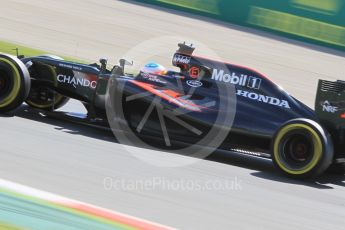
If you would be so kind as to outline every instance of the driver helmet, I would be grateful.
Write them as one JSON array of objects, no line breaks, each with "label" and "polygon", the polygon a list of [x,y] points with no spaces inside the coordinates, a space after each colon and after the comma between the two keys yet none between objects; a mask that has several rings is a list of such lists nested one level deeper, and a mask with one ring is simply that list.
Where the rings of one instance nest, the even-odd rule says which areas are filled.
[{"label": "driver helmet", "polygon": [[151,63],[148,63],[139,71],[143,73],[148,73],[162,75],[166,73],[167,71],[165,67],[159,64],[154,62],[149,62]]}]

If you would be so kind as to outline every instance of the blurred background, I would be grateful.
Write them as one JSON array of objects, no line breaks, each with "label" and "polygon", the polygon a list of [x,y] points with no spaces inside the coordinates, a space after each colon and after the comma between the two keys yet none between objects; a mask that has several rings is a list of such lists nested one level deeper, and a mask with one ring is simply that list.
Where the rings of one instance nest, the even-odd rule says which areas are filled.
[{"label": "blurred background", "polygon": [[224,21],[257,28],[293,38],[342,50],[345,50],[345,2],[342,0],[239,0],[145,0],[135,0],[138,1],[195,13]]},{"label": "blurred background", "polygon": [[[14,116],[0,118],[0,169],[1,179],[17,183],[151,221],[181,229],[344,229],[345,176],[324,175],[316,181],[298,182],[284,178],[277,174],[270,162],[236,155],[229,155],[217,161],[202,160],[190,166],[178,168],[154,167],[136,158],[131,152],[145,153],[149,151],[133,146],[126,146],[116,143],[111,133],[63,121],[42,117],[24,110]],[[100,57],[109,57],[109,64],[116,64],[120,58],[127,57],[140,67],[147,61],[156,61],[171,69],[171,58],[177,47],[177,42],[198,40],[196,54],[204,55],[257,69],[307,105],[314,107],[318,79],[344,80],[345,52],[345,1],[339,0],[135,0],[2,0],[1,4],[0,23],[0,51],[15,54],[14,48],[18,47],[21,54],[29,56],[50,53],[74,60],[90,63],[98,62]],[[45,206],[17,194],[0,189],[0,229],[16,229],[1,224],[2,219],[20,225],[19,214],[34,227],[26,225],[21,229],[108,229],[103,222],[91,227],[90,220],[73,214],[61,215],[61,207],[56,209],[57,216],[51,216],[51,203]],[[239,191],[214,189],[200,192],[195,190],[141,189],[105,189],[104,178],[123,179],[128,183],[154,180],[158,176],[169,184],[180,180],[198,182],[239,180],[243,189]],[[62,227],[40,227],[37,218],[50,224],[63,220]],[[80,111],[82,105],[72,100],[67,106],[67,110]],[[175,156],[184,161],[189,161],[185,156]],[[32,206],[42,208],[34,213]],[[153,153],[152,159],[158,159]],[[66,222],[73,226],[68,228]],[[29,217],[36,218],[33,222]]]}]

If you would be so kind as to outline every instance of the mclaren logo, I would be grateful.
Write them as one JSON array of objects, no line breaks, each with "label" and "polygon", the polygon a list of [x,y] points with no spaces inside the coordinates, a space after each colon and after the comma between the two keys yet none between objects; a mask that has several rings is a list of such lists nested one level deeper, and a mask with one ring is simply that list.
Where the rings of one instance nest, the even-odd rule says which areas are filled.
[{"label": "mclaren logo", "polygon": [[280,99],[264,95],[262,95],[251,92],[241,90],[237,90],[236,95],[250,99],[256,101],[281,107],[289,109],[291,108],[287,100],[281,100]]},{"label": "mclaren logo", "polygon": [[176,54],[173,59],[173,63],[176,64],[188,64],[190,63],[191,57],[186,56],[182,55]]},{"label": "mclaren logo", "polygon": [[214,69],[212,75],[212,80],[228,83],[235,85],[243,86],[254,89],[260,89],[261,83],[262,80],[259,78],[249,76],[249,78],[247,75],[241,74],[241,76],[237,76],[236,73],[228,74],[224,73],[224,70],[222,70]]},{"label": "mclaren logo", "polygon": [[57,77],[58,82],[62,83],[66,83],[71,85],[75,88],[77,88],[77,86],[85,87],[89,87],[93,89],[95,89],[97,85],[97,82],[95,81],[91,81],[85,78],[78,78],[65,75],[59,74]]}]

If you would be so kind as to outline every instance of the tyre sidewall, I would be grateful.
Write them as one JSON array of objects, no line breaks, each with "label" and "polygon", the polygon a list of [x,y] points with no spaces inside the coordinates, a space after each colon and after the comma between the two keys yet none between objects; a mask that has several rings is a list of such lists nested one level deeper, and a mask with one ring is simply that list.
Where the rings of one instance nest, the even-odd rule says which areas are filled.
[{"label": "tyre sidewall", "polygon": [[[328,132],[321,127],[321,125],[314,121],[307,119],[296,119],[289,121],[282,126],[276,133],[273,138],[271,150],[272,150],[272,157],[274,165],[284,174],[290,177],[300,179],[308,178],[312,178],[317,176],[324,172],[331,164],[333,160],[333,144],[330,136]],[[278,155],[279,153],[276,152],[276,143],[281,141],[283,139],[276,140],[280,133],[284,128],[294,124],[299,125],[307,126],[313,130],[317,135],[321,142],[322,148],[320,157],[314,167],[308,171],[300,174],[298,173],[292,173],[285,170],[280,166],[284,162],[279,162]],[[285,133],[283,136],[284,137]],[[315,149],[314,152],[315,154]]]},{"label": "tyre sidewall", "polygon": [[12,73],[12,80],[11,78],[12,84],[10,92],[9,90],[9,95],[4,97],[3,100],[6,100],[0,108],[1,113],[10,111],[14,110],[20,106],[24,102],[28,95],[30,90],[30,76],[28,71],[25,65],[17,58],[13,56],[5,54],[0,54],[0,61],[3,67],[10,68],[5,72]]}]

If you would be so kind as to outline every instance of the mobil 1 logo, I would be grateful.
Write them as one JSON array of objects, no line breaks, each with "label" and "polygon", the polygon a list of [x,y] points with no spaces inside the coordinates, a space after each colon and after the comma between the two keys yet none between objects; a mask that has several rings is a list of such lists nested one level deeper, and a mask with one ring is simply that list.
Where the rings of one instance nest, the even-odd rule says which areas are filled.
[{"label": "mobil 1 logo", "polygon": [[237,85],[247,87],[253,89],[260,89],[261,85],[262,79],[256,77],[250,76],[243,74],[239,75],[234,72],[230,73],[225,73],[224,70],[213,69],[212,75],[211,79],[216,81],[233,84],[233,85]]},{"label": "mobil 1 logo", "polygon": [[261,81],[263,81],[259,78],[249,76],[251,77],[248,78],[247,87],[249,88],[256,89],[260,89],[261,85]]}]

